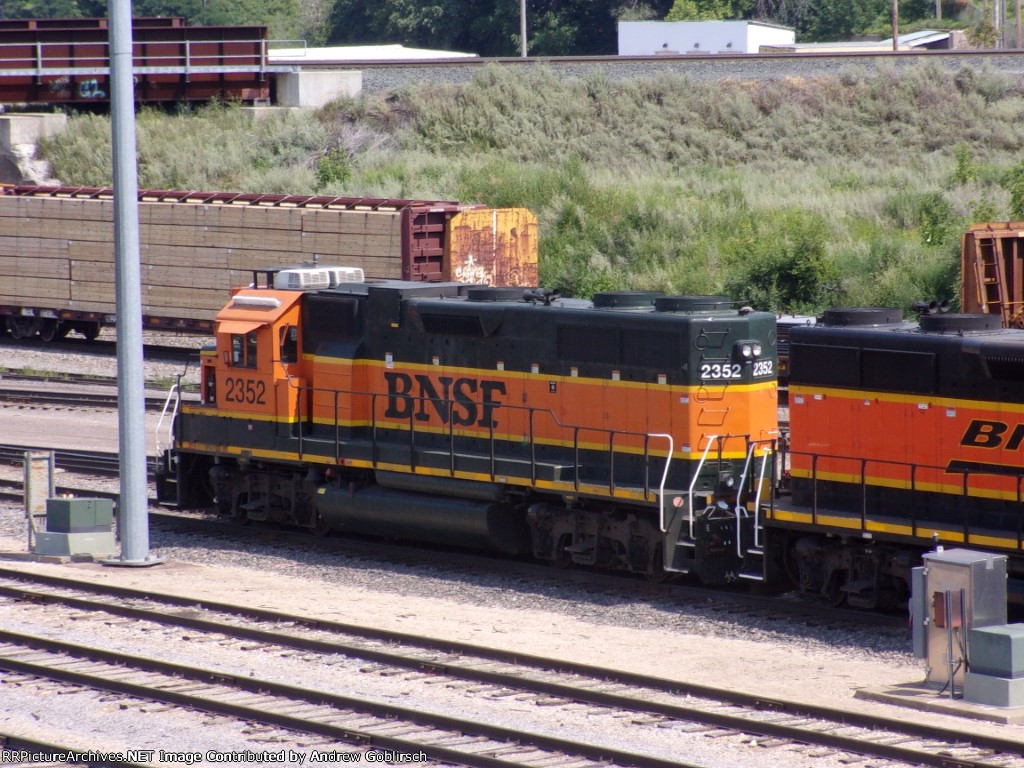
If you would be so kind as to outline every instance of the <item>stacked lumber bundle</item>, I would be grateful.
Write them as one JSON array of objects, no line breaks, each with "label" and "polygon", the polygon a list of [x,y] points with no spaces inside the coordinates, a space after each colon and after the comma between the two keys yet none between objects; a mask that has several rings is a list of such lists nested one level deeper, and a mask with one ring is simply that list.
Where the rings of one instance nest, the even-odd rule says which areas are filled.
[{"label": "stacked lumber bundle", "polygon": [[[402,274],[401,211],[395,210],[352,210],[156,201],[143,198],[139,205],[143,315],[154,317],[209,321],[226,302],[231,288],[250,284],[255,269],[312,263],[361,267],[369,278],[400,278]],[[115,312],[114,203],[109,197],[86,199],[0,195],[0,304],[111,314]]]}]

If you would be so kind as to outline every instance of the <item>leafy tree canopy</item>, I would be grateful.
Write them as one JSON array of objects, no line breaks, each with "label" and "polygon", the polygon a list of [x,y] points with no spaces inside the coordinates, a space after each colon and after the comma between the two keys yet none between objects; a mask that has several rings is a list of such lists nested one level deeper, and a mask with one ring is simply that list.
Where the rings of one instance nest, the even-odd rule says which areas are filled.
[{"label": "leafy tree canopy", "polygon": [[[514,0],[253,0],[132,0],[135,16],[183,16],[190,25],[267,25],[272,39],[305,39],[310,45],[398,43],[410,46],[464,51],[485,56],[516,56],[520,50],[520,4]],[[869,32],[887,32],[892,0],[527,0],[528,53],[539,56],[613,54],[617,46],[616,21],[650,19],[683,20],[760,19],[794,27],[800,40],[838,40]],[[0,18],[52,18],[101,17],[107,15],[107,0],[0,0]],[[991,0],[943,0],[943,22],[962,17],[967,24],[977,25],[972,38],[981,46],[993,36],[991,30],[982,28],[991,14]],[[921,28],[935,13],[935,0],[899,0],[901,27]]]},{"label": "leafy tree canopy", "polygon": [[[134,17],[183,16],[188,24],[209,26],[266,25],[272,38],[293,38],[304,35],[306,31],[302,27],[300,10],[308,5],[314,4],[317,0],[132,0],[132,12]],[[87,18],[106,17],[108,13],[108,0],[0,0],[0,18]]]},{"label": "leafy tree canopy", "polygon": [[[361,0],[336,0],[332,9],[330,38],[331,42],[352,44],[397,43],[411,46],[458,50],[486,56],[514,56],[520,52],[520,6],[513,0],[379,0],[371,5]],[[537,56],[604,54],[613,53],[617,46],[616,22],[620,18],[663,18],[673,0],[527,0],[528,52]]]}]

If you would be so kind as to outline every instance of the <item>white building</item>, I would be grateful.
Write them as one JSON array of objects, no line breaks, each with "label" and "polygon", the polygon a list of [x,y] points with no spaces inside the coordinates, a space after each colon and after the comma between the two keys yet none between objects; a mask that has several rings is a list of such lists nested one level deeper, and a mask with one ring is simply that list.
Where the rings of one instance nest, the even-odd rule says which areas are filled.
[{"label": "white building", "polygon": [[383,44],[378,45],[321,47],[283,48],[269,48],[268,53],[268,61],[272,64],[317,65],[342,64],[351,62],[376,61],[395,61],[438,60],[458,58],[475,58],[476,54],[437,50],[408,48],[398,44]]},{"label": "white building", "polygon": [[795,29],[758,21],[700,21],[686,22],[640,21],[640,22],[618,22],[618,54],[622,56],[645,56],[661,54],[712,53],[759,53],[762,47],[792,46],[795,41]]}]

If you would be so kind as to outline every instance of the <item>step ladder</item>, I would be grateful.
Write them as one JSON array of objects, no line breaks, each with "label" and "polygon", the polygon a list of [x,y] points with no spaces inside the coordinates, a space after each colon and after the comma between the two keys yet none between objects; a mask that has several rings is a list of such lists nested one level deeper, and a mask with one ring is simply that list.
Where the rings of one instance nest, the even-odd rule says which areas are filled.
[{"label": "step ladder", "polygon": [[[765,553],[764,523],[761,513],[761,499],[766,471],[773,453],[773,447],[764,446],[763,450],[752,512],[738,502],[735,512],[737,529],[736,536],[737,554],[742,564],[738,577],[745,580],[763,582],[767,580]],[[751,442],[748,449],[743,476],[739,488],[744,488],[748,472],[755,460],[756,442]],[[750,537],[744,537],[742,520],[747,516],[752,516]],[[737,501],[742,501],[742,495]]]},{"label": "step ladder", "polygon": [[1007,313],[1009,309],[1006,299],[1006,288],[1004,278],[1003,252],[1001,239],[993,236],[985,236],[976,238],[976,253],[974,266],[977,284],[979,306],[984,313],[1001,315],[1004,323],[1008,321]]},{"label": "step ladder", "polygon": [[694,507],[695,487],[713,445],[721,445],[721,440],[726,436],[709,435],[701,458],[693,472],[690,485],[687,492],[685,505],[677,510],[669,524],[665,524],[664,512],[662,512],[662,532],[666,533],[663,563],[664,570],[677,573],[689,573],[695,560],[696,543],[694,529],[696,517]]},{"label": "step ladder", "polygon": [[152,459],[152,475],[157,478],[157,497],[164,506],[179,507],[181,499],[179,489],[178,456],[176,452],[170,450],[174,445],[173,427],[181,402],[181,375],[170,388],[155,429],[155,453]]}]

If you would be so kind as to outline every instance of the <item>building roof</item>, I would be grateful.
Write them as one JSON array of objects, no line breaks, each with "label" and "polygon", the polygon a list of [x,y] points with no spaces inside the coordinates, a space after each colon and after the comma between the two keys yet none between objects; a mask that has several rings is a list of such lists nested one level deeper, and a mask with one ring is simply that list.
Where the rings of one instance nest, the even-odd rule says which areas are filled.
[{"label": "building roof", "polygon": [[409,48],[396,44],[381,45],[291,48],[271,48],[268,52],[268,58],[271,63],[291,63],[298,64],[347,62],[348,61],[378,61],[440,59],[476,57],[476,54],[449,51]]},{"label": "building roof", "polygon": [[[831,52],[848,52],[852,53],[880,51],[893,51],[892,38],[875,40],[838,41],[811,43],[798,43],[788,46],[772,46],[773,51],[791,50],[789,51],[822,53]],[[950,30],[924,30],[898,36],[898,50],[912,50],[946,40],[950,37]]]},{"label": "building roof", "polygon": [[[926,45],[948,39],[951,34],[949,30],[923,30],[898,36],[898,42],[901,48],[905,45],[912,48]],[[890,38],[886,41],[891,45],[892,39]]]}]

